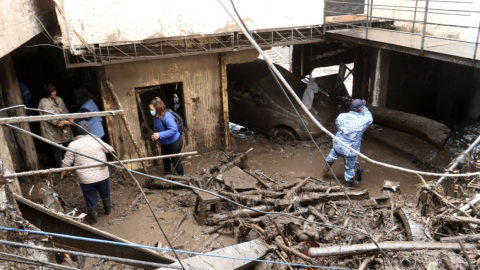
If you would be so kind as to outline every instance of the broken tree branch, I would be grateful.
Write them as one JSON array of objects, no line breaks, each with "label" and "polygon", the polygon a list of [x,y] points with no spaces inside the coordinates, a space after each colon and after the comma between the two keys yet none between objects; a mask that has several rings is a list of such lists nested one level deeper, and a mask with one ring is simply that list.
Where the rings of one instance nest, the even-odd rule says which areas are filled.
[{"label": "broken tree branch", "polygon": [[448,255],[444,254],[440,255],[440,258],[444,265],[447,270],[455,270],[455,268],[450,259]]},{"label": "broken tree branch", "polygon": [[256,175],[247,170],[244,170],[244,172],[245,172],[253,177],[260,183],[269,189],[271,189],[271,186],[269,185],[264,181]]},{"label": "broken tree branch", "polygon": [[174,230],[174,235],[176,235],[178,230],[182,223],[184,221],[188,214],[188,212],[184,214],[177,223]]},{"label": "broken tree branch", "polygon": [[435,220],[440,220],[444,222],[453,222],[469,224],[469,223],[474,224],[480,224],[480,219],[469,217],[450,216],[438,216],[440,217],[436,217]]},{"label": "broken tree branch", "polygon": [[275,237],[275,242],[279,248],[286,252],[288,252],[308,262],[312,263],[314,262],[313,259],[307,256],[292,248],[290,248],[284,245],[281,240],[277,237],[276,239]]},{"label": "broken tree branch", "polygon": [[468,256],[465,245],[463,244],[461,240],[458,240],[458,244],[460,245],[463,255],[466,260],[468,264],[468,268],[469,270],[473,270],[473,267],[469,257]]},{"label": "broken tree branch", "polygon": [[393,213],[402,223],[405,229],[406,233],[407,241],[413,241],[413,238],[411,228],[407,217],[404,212],[401,208],[396,208]]},{"label": "broken tree branch", "polygon": [[[122,114],[121,117],[127,130],[127,131],[136,151],[139,158],[143,158],[144,157],[140,150],[139,146],[134,137],[134,135],[125,115],[126,114]],[[111,93],[112,97],[116,104],[119,110],[123,110],[122,106],[119,99],[114,90],[113,84],[107,79],[107,87]],[[145,162],[141,162],[144,170],[147,174],[149,174],[147,166]]]},{"label": "broken tree branch", "polygon": [[[393,242],[384,242],[378,243],[380,249],[386,252],[408,251],[417,250],[446,250],[450,249],[456,251],[460,251],[462,247],[457,243],[440,243],[422,242],[400,241]],[[346,246],[333,246],[321,248],[310,248],[308,252],[310,257],[340,256],[355,255],[373,253],[378,253],[379,251],[376,245],[372,243],[361,244]],[[470,245],[466,245],[466,249],[475,249],[474,245],[468,244]]]},{"label": "broken tree branch", "polygon": [[376,255],[373,255],[373,256],[365,258],[362,262],[358,269],[359,270],[366,270],[369,264],[375,259]]},{"label": "broken tree branch", "polygon": [[440,242],[447,242],[451,243],[458,242],[458,240],[461,240],[465,242],[475,242],[480,240],[480,234],[472,234],[470,235],[456,236],[448,237],[444,237],[440,238]]},{"label": "broken tree branch", "polygon": [[[333,201],[338,200],[345,199],[348,197],[342,192],[338,192],[334,193],[330,193],[326,194],[318,193],[304,193],[299,196],[296,200],[299,204],[305,204],[318,201],[319,202]],[[347,190],[346,193],[350,199],[357,199],[366,198],[369,196],[368,189],[364,188],[366,189]],[[291,199],[280,199],[282,200],[277,200],[276,205],[281,207],[285,207],[291,205],[292,201]]]},{"label": "broken tree branch", "polygon": [[[213,225],[231,219],[239,217],[253,217],[263,215],[263,214],[256,211],[251,210],[247,209],[239,209],[241,210],[236,210],[231,212],[214,214],[209,216],[206,220],[205,223],[207,225]],[[275,210],[273,206],[270,206],[262,205],[262,206],[253,207],[251,208],[259,211],[268,212]]]}]

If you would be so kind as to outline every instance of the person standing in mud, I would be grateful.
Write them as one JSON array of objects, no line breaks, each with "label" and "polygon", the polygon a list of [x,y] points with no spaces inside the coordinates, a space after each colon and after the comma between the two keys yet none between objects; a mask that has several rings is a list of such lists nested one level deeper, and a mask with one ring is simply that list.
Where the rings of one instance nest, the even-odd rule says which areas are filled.
[{"label": "person standing in mud", "polygon": [[[111,213],[110,188],[109,181],[109,171],[107,166],[102,166],[93,168],[79,169],[75,170],[77,180],[80,184],[87,206],[88,214],[91,224],[97,223],[97,192],[99,193],[103,203],[105,214],[108,215]],[[91,127],[88,121],[83,120],[78,123],[77,134],[78,134],[68,146],[69,148],[104,161],[106,161],[106,154],[115,150],[109,145],[89,135],[86,131],[91,132]],[[65,155],[62,163],[62,167],[77,166],[98,164],[99,162],[84,156],[68,151]],[[61,179],[63,180],[66,171],[61,172]]]},{"label": "person standing in mud", "polygon": [[[335,136],[341,141],[350,147],[359,152],[361,144],[362,137],[367,128],[373,121],[372,115],[365,105],[366,101],[365,100],[355,99],[351,103],[349,112],[340,114],[335,121],[338,131]],[[335,161],[340,157],[344,158],[345,168],[344,178],[346,182],[346,186],[351,186],[353,181],[357,183],[361,182],[361,170],[360,166],[357,162],[357,154],[353,152],[340,143],[333,139],[333,146],[326,160],[329,166],[332,166]],[[328,167],[325,173],[328,173]]]},{"label": "person standing in mud", "polygon": [[[40,121],[41,134],[44,138],[57,143],[65,145],[73,139],[73,134],[71,129],[69,126],[65,126],[64,123],[69,121],[63,120],[51,120],[47,121]],[[52,113],[59,114],[65,114],[69,112],[62,98],[57,96],[57,91],[54,85],[50,83],[46,83],[42,88],[44,97],[39,102],[38,108]],[[52,146],[52,152],[58,167],[62,166],[62,149]],[[41,115],[47,115],[49,114],[40,112]]]},{"label": "person standing in mud", "polygon": [[[174,115],[167,110],[166,106],[160,98],[158,97],[151,101],[149,105],[151,114],[154,118],[154,125],[156,133],[152,134],[151,139],[160,143],[161,147],[161,154],[163,155],[180,153],[183,145],[183,139],[177,125]],[[184,170],[179,156],[171,159],[163,159],[164,169],[164,175],[171,174],[171,165],[173,164],[175,170],[180,176],[184,176]]]}]

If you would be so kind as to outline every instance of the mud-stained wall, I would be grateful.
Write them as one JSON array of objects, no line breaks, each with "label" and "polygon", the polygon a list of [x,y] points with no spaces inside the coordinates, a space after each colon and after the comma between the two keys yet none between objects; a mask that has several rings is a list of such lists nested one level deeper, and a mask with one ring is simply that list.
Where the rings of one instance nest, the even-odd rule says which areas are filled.
[{"label": "mud-stained wall", "polygon": [[[56,9],[62,33],[62,42],[64,46],[83,46],[79,36],[88,44],[95,44],[133,42],[149,39],[206,35],[211,34],[230,33],[239,29],[217,0],[194,1],[190,0],[145,0],[129,1],[107,0],[55,0],[62,11]],[[287,28],[323,24],[323,1],[299,0],[295,1],[279,0],[244,0],[235,2],[236,8],[250,30]],[[233,13],[231,2],[223,0]]]},{"label": "mud-stained wall", "polygon": [[47,19],[47,14],[53,1],[49,0],[38,1],[30,0],[17,0],[13,1],[9,0],[2,0],[0,3],[0,57],[2,57],[21,45],[42,31],[44,30],[39,22],[40,19],[44,25],[48,26],[51,21]]},{"label": "mud-stained wall", "polygon": [[[193,151],[204,152],[222,148],[222,103],[220,87],[220,63],[218,54],[165,59],[104,66],[106,76],[112,83],[125,111],[126,116],[144,155],[152,155],[151,147],[147,147],[146,142],[141,135],[140,119],[135,94],[135,88],[179,82],[183,83],[185,122],[189,130],[184,136],[184,144],[183,151]],[[122,159],[135,158],[137,155],[121,119],[117,117],[113,122],[114,127],[112,133],[115,146],[118,153]],[[228,63],[235,63],[255,60],[258,54],[251,51],[245,51],[234,53],[227,53],[226,58]],[[142,100],[142,104],[150,101]],[[107,103],[106,109],[110,107]]]}]

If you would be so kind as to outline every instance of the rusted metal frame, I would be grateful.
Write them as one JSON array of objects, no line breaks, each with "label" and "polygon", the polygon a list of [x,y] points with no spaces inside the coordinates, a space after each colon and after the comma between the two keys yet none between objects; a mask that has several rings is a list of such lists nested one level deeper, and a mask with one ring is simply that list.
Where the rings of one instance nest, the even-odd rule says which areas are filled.
[{"label": "rusted metal frame", "polygon": [[424,18],[423,25],[422,36],[420,49],[420,53],[422,54],[424,50],[425,35],[426,31],[427,22],[428,16],[429,0],[426,0],[425,8],[424,13]]},{"label": "rusted metal frame", "polygon": [[[369,39],[368,38],[368,27],[369,29],[368,21],[370,13],[370,0],[367,0],[367,12],[366,19],[365,30],[366,28],[365,33],[366,33],[365,36],[365,40]],[[337,13],[335,12],[331,11],[334,13]]]},{"label": "rusted metal frame", "polygon": [[411,33],[414,33],[415,26],[416,14],[417,14],[418,0],[416,0],[415,3],[414,15],[412,29]]},{"label": "rusted metal frame", "polygon": [[230,48],[227,46],[221,41],[214,36],[211,37],[214,39],[223,46],[227,48]]},{"label": "rusted metal frame", "polygon": [[134,48],[134,52],[135,58],[137,57],[137,53],[136,44],[135,43],[133,44]]},{"label": "rusted metal frame", "polygon": [[97,112],[79,113],[60,114],[52,115],[25,116],[19,117],[10,117],[0,118],[0,125],[19,123],[34,122],[46,121],[53,120],[76,119],[84,118],[99,117],[110,116],[123,115],[125,111],[121,110],[116,110],[112,111],[101,111]]},{"label": "rusted metal frame", "polygon": [[157,56],[161,56],[155,53],[155,52],[151,50],[147,47],[140,43],[139,45],[141,46],[152,53]]},{"label": "rusted metal frame", "polygon": [[[295,30],[300,36],[304,38],[304,40],[308,40],[308,38],[303,35],[300,31],[297,30],[299,29],[295,29]],[[293,36],[293,29],[292,31],[292,36]],[[292,37],[292,41],[293,41],[293,37]]]},{"label": "rusted metal frame", "polygon": [[[55,173],[66,171],[70,171],[74,170],[106,166],[105,164],[98,163],[96,164],[78,166],[74,166],[59,168],[54,168],[42,170],[37,170],[25,172],[16,173],[4,174],[4,178],[8,178],[21,177],[46,174]],[[162,155],[150,157],[132,159],[110,162],[107,163],[112,164],[120,164],[120,162],[123,164],[133,163],[137,162],[150,161],[161,159],[194,155],[198,154],[197,150],[192,152],[188,152],[168,155]]]},{"label": "rusted metal frame", "polygon": [[109,46],[108,48],[108,46],[106,47],[107,51],[107,57],[108,61],[112,60],[110,58]]},{"label": "rusted metal frame", "polygon": [[323,18],[323,35],[327,34],[326,33],[326,23],[327,25],[326,18],[326,10],[327,12],[326,7],[326,0],[324,3]]},{"label": "rusted metal frame", "polygon": [[257,36],[258,36],[258,38],[262,40],[265,44],[269,44],[268,41],[267,41],[261,37],[258,33],[254,32],[256,33],[252,33]]},{"label": "rusted metal frame", "polygon": [[196,42],[192,39],[188,39],[198,47],[205,51],[207,51],[207,49],[202,46],[200,46],[202,45]]},{"label": "rusted metal frame", "polygon": [[[276,34],[282,38],[279,42],[282,42],[284,40],[288,41],[288,39],[281,35],[278,31],[274,31]],[[276,43],[272,43],[272,45],[274,44]]]},{"label": "rusted metal frame", "polygon": [[207,37],[208,46],[209,50],[211,50],[211,46],[210,37]]},{"label": "rusted metal frame", "polygon": [[184,43],[185,53],[188,53],[187,39],[185,37],[184,39]]},{"label": "rusted metal frame", "polygon": [[172,47],[178,51],[183,55],[185,52],[182,51],[172,44],[170,42],[166,41],[165,41],[168,45]]},{"label": "rusted metal frame", "polygon": [[475,45],[474,54],[472,60],[473,61],[477,60],[476,59],[477,52],[479,40],[480,32],[480,25],[479,23],[479,27],[477,31],[476,41]]},{"label": "rusted metal frame", "polygon": [[100,61],[100,64],[103,65],[103,60],[102,49],[99,45],[99,53],[100,59],[99,57]]},{"label": "rusted metal frame", "polygon": [[124,52],[116,47],[117,46],[111,46],[114,48],[119,51],[126,56],[130,58],[134,58],[133,57]]},{"label": "rusted metal frame", "polygon": [[160,54],[163,55],[164,55],[163,50],[163,43],[161,40],[160,45]]}]

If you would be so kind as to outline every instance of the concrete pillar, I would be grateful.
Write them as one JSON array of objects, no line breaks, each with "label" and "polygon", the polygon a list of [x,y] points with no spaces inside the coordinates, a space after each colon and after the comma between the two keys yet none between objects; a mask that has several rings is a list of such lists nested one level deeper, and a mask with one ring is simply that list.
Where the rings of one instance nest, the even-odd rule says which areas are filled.
[{"label": "concrete pillar", "polygon": [[369,59],[368,54],[370,49],[366,46],[360,46],[355,48],[354,57],[354,65],[353,82],[352,97],[356,99],[367,99],[368,87],[368,81]]},{"label": "concrete pillar", "polygon": [[[19,105],[23,104],[23,100],[14,67],[13,61],[10,55],[7,55],[0,59],[0,83],[2,86],[2,92],[4,100],[4,105],[8,107],[9,106]],[[17,154],[21,157],[21,161],[16,168],[18,170],[38,170],[39,167],[38,162],[38,158],[34,142],[32,137],[26,134],[14,131],[15,138],[19,153]],[[8,115],[12,117],[19,116],[26,116],[24,109],[16,109],[8,112]],[[30,131],[30,127],[29,123],[21,123],[16,125],[23,129]]]},{"label": "concrete pillar", "polygon": [[227,78],[227,69],[226,58],[225,53],[221,53],[219,58],[220,72],[220,88],[222,107],[222,118],[221,120],[223,128],[222,132],[224,145],[225,149],[231,149],[231,145],[229,129],[229,113],[228,100],[227,83],[228,85]]},{"label": "concrete pillar", "polygon": [[390,51],[384,49],[372,48],[370,52],[370,62],[371,60],[368,91],[368,103],[373,106],[378,107],[385,108],[386,106],[388,88],[388,84],[390,65]]}]

